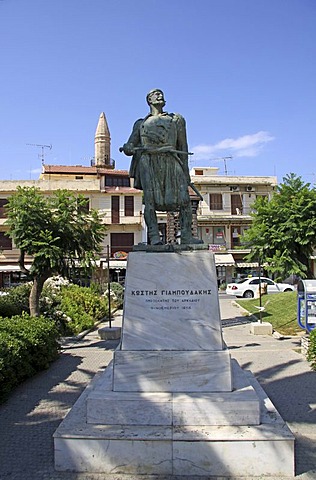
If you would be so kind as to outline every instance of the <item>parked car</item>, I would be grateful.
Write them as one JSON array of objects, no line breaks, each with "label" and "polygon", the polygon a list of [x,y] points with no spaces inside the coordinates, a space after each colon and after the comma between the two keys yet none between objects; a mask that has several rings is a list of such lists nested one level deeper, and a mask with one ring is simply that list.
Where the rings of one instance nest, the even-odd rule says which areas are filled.
[{"label": "parked car", "polygon": [[270,279],[265,277],[252,277],[250,278],[243,279],[238,282],[227,284],[226,294],[230,295],[234,295],[238,297],[253,298],[259,286],[259,282],[267,284],[267,294],[295,291],[295,286],[285,283],[277,283]]}]

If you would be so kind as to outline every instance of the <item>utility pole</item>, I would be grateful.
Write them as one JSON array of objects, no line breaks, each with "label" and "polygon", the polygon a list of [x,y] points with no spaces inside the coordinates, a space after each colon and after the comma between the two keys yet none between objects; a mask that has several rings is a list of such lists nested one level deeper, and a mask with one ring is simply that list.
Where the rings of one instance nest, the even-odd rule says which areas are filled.
[{"label": "utility pole", "polygon": [[39,154],[39,157],[41,160],[42,165],[44,165],[45,161],[45,153],[44,149],[47,148],[51,150],[52,149],[52,145],[35,144],[31,144],[29,143],[26,145],[40,147],[41,149],[41,154]]}]

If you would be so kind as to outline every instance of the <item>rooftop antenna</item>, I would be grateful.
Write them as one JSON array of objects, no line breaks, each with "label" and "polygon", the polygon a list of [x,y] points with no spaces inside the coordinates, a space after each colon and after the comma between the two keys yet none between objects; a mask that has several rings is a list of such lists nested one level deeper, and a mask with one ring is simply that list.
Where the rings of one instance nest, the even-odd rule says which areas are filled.
[{"label": "rooftop antenna", "polygon": [[52,145],[35,144],[31,144],[29,143],[26,145],[40,147],[41,149],[41,154],[38,155],[41,160],[42,165],[44,165],[45,159],[45,153],[44,149],[47,148],[51,150],[52,149]]},{"label": "rooftop antenna", "polygon": [[226,177],[228,173],[227,168],[227,160],[231,160],[234,158],[231,156],[227,156],[223,157],[219,157],[211,159],[211,161],[218,161],[223,160],[224,164],[224,170]]}]

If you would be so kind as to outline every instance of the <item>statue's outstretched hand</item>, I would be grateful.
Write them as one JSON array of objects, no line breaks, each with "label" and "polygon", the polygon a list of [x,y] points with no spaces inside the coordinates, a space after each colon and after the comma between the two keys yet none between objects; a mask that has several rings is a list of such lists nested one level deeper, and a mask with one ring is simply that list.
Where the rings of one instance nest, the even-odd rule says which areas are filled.
[{"label": "statue's outstretched hand", "polygon": [[121,147],[119,149],[120,152],[124,152],[126,156],[131,156],[135,153],[134,146],[132,143],[126,143]]}]

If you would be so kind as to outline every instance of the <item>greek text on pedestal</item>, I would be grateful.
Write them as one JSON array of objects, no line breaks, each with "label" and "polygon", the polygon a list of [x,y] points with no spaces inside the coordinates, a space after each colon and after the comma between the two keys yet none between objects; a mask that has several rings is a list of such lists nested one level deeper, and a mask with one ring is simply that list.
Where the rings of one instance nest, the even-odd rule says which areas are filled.
[{"label": "greek text on pedestal", "polygon": [[161,291],[155,290],[131,290],[130,294],[133,296],[158,296],[156,295],[165,296],[180,296],[203,295],[211,295],[211,289],[204,289],[194,290],[184,289],[180,290],[162,290]]}]

